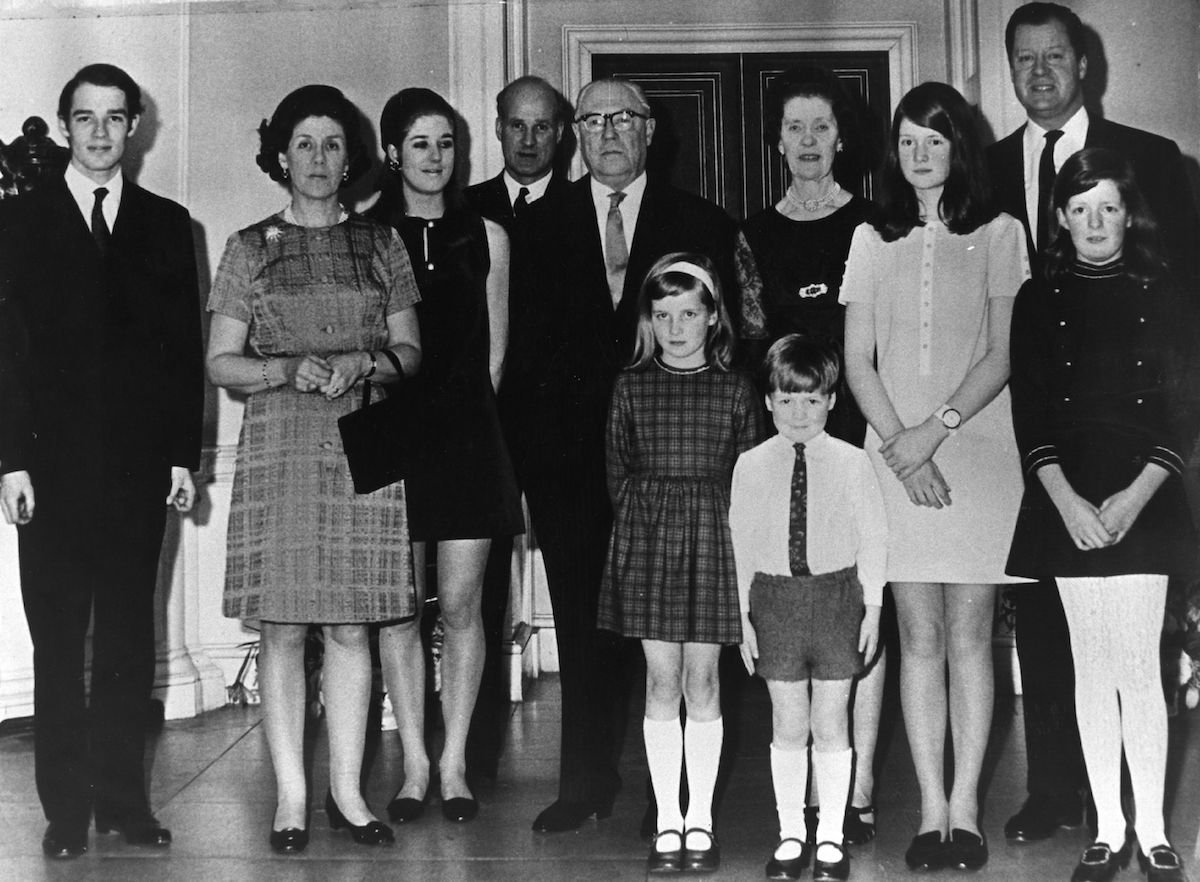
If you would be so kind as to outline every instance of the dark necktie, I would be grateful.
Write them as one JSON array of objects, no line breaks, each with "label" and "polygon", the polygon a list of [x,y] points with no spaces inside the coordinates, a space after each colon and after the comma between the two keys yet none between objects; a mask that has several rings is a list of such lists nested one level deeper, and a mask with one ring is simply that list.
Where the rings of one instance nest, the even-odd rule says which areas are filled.
[{"label": "dark necktie", "polygon": [[518,192],[516,200],[514,201],[513,210],[514,218],[519,221],[523,220],[529,209],[529,203],[528,199],[529,191],[528,187],[521,187]]},{"label": "dark necktie", "polygon": [[805,447],[803,443],[795,443],[794,447],[796,454],[791,486],[791,494],[789,528],[789,563],[792,575],[797,577],[810,575],[807,559],[806,516],[806,498],[807,494],[806,477]]},{"label": "dark necktie", "polygon": [[1054,146],[1064,133],[1060,130],[1053,130],[1045,133],[1045,140],[1039,163],[1038,174],[1038,215],[1036,224],[1037,236],[1035,247],[1042,252],[1049,243],[1055,226],[1050,218],[1053,185],[1055,177],[1054,156]]},{"label": "dark necktie", "polygon": [[103,213],[102,204],[109,191],[104,187],[99,187],[94,191],[95,199],[91,215],[91,231],[99,251],[102,256],[107,254],[111,234]]},{"label": "dark necktie", "polygon": [[628,258],[628,248],[625,237],[622,217],[619,206],[626,196],[622,191],[609,194],[610,206],[607,215],[605,237],[605,247],[607,278],[611,297],[614,308],[618,306],[622,298]]}]

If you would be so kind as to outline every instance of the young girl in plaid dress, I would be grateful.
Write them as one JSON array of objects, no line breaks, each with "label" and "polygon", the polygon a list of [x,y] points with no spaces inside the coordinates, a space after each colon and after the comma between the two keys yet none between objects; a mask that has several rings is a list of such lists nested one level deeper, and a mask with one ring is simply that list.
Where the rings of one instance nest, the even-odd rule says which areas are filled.
[{"label": "young girl in plaid dress", "polygon": [[[658,809],[657,835],[648,859],[648,871],[713,870],[719,866],[719,849],[712,831],[712,798],[724,736],[719,697],[718,662],[721,646],[742,640],[736,577],[728,520],[730,480],[736,457],[756,444],[761,433],[761,409],[751,381],[729,370],[734,337],[712,262],[699,254],[672,253],[654,264],[640,290],[638,331],[631,364],[615,383],[607,431],[607,473],[614,510],[614,527],[600,600],[599,626],[642,641],[647,664],[644,741]],[[680,806],[680,779],[685,757],[690,798],[686,819]],[[686,727],[681,727],[680,698],[688,710]]]}]

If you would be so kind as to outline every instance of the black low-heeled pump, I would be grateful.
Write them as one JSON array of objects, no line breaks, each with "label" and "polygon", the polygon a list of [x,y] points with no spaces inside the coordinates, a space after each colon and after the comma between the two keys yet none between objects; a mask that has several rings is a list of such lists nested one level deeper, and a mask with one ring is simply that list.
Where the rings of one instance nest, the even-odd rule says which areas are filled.
[{"label": "black low-heeled pump", "polygon": [[347,827],[355,843],[363,845],[384,845],[394,843],[394,834],[391,828],[379,821],[373,820],[362,826],[357,826],[350,823],[337,805],[330,790],[326,792],[325,807],[331,829],[338,830]]},{"label": "black low-heeled pump", "polygon": [[309,842],[309,835],[308,830],[303,828],[290,827],[280,830],[270,830],[269,843],[273,851],[280,854],[293,854],[302,852],[307,846]]}]

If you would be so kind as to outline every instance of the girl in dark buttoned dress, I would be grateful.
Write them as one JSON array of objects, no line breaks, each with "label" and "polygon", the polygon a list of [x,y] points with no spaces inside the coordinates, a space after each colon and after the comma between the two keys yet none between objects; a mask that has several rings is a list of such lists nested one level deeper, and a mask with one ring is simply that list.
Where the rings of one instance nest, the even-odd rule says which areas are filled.
[{"label": "girl in dark buttoned dress", "polygon": [[1168,577],[1193,572],[1197,544],[1180,474],[1193,436],[1186,415],[1195,411],[1184,390],[1188,308],[1175,296],[1158,253],[1151,223],[1128,162],[1112,151],[1091,147],[1069,158],[1056,179],[1053,200],[1060,229],[1046,256],[1046,279],[1028,282],[1017,297],[1012,330],[1012,390],[1014,425],[1024,466],[1025,490],[1007,567],[1009,574],[1057,581],[1070,631],[1076,678],[1076,703],[1082,748],[1097,812],[1097,838],[1085,851],[1072,880],[1109,879],[1129,858],[1126,823],[1120,802],[1122,750],[1128,763],[1137,811],[1134,828],[1151,880],[1183,879],[1178,859],[1164,834],[1163,799],[1167,744],[1166,711],[1159,680],[1159,647]]}]

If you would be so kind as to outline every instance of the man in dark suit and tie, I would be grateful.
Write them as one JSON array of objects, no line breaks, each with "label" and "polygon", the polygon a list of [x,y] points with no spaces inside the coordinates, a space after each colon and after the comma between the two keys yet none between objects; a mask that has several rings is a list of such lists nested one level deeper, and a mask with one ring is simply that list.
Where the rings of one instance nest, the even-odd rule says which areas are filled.
[{"label": "man in dark suit and tie", "polygon": [[605,480],[605,427],[612,384],[632,353],[638,289],[651,264],[669,251],[694,250],[712,257],[726,286],[732,285],[734,224],[717,205],[646,176],[646,158],[656,125],[643,92],[632,82],[597,80],[580,90],[574,123],[588,175],[571,185],[563,198],[545,199],[534,205],[531,256],[535,272],[524,328],[513,333],[519,345],[506,381],[522,408],[513,416],[522,452],[517,462],[545,565],[555,620],[562,694],[562,741],[558,800],[537,816],[533,829],[544,832],[572,830],[592,816],[607,816],[620,783],[617,767],[627,691],[621,640],[596,628],[597,604],[612,518]]},{"label": "man in dark suit and tie", "polygon": [[[1186,285],[1197,278],[1198,222],[1180,152],[1174,141],[1089,115],[1084,105],[1084,82],[1088,68],[1084,27],[1073,11],[1055,3],[1034,2],[1018,7],[1009,20],[1005,37],[1014,91],[1029,116],[1026,124],[987,150],[990,173],[1000,208],[1023,221],[1035,274],[1040,264],[1037,254],[1058,231],[1048,208],[1054,176],[1068,156],[1085,147],[1102,146],[1117,150],[1130,159],[1148,203],[1157,220],[1175,272]],[[1012,587],[1016,616],[1016,646],[1021,669],[1028,770],[1028,800],[1005,826],[1006,837],[1020,842],[1049,838],[1057,828],[1078,826],[1083,820],[1080,792],[1087,786],[1074,707],[1074,673],[1068,630],[1056,585],[1051,582]]]},{"label": "man in dark suit and tie", "polygon": [[544,79],[534,76],[523,76],[508,84],[497,96],[496,136],[500,143],[504,162],[504,170],[493,178],[467,188],[464,192],[468,204],[485,217],[501,224],[511,233],[516,217],[546,195],[556,195],[567,187],[566,179],[555,172],[555,157],[567,123],[570,108],[560,94]]},{"label": "man in dark suit and tie", "polygon": [[[119,831],[132,845],[167,846],[172,836],[151,813],[143,769],[145,733],[155,669],[154,594],[167,505],[186,512],[196,497],[190,471],[198,467],[203,400],[203,383],[197,276],[189,215],[181,206],[143,190],[122,175],[121,158],[142,114],[141,91],[127,73],[111,65],[97,64],[84,67],[62,90],[58,111],[60,130],[69,142],[71,158],[67,172],[30,194],[0,204],[0,319],[8,339],[0,350],[0,511],[18,527],[22,594],[34,649],[36,785],[48,822],[42,849],[49,858],[70,858],[86,852],[93,809],[98,832]],[[89,620],[93,622],[90,694],[85,697],[84,653]]]},{"label": "man in dark suit and tie", "polygon": [[[499,175],[464,190],[465,201],[482,216],[503,226],[510,237],[509,327],[510,337],[506,373],[511,373],[513,355],[521,352],[520,334],[525,325],[523,314],[528,305],[529,272],[528,245],[531,208],[540,200],[562,195],[569,184],[556,169],[556,156],[571,110],[565,99],[542,77],[522,76],[509,84],[497,94],[495,132],[500,144],[505,167]],[[471,772],[494,778],[503,746],[509,705],[503,674],[505,659],[503,650],[511,574],[512,539],[493,539],[484,580],[482,610],[486,652],[483,680],[473,715],[468,745]],[[510,454],[516,459],[519,436],[513,432],[513,387],[505,381],[498,391],[498,407]]]}]

